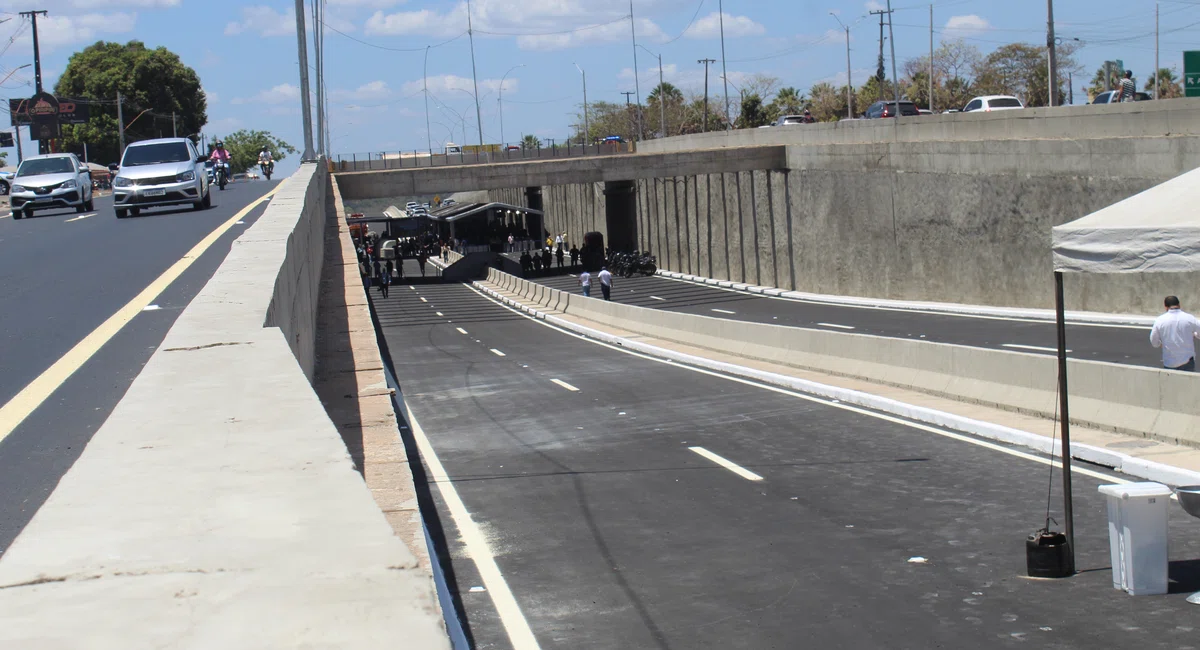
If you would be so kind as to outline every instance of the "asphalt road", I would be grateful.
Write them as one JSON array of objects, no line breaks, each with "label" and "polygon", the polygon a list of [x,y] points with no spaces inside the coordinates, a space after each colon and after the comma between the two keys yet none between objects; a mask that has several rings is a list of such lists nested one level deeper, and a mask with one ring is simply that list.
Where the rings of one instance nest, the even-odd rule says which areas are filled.
[{"label": "asphalt road", "polygon": [[[0,223],[0,406],[7,403],[67,352],[131,300],[211,232],[275,186],[276,182],[249,182],[214,191],[212,209],[200,212],[184,209],[143,210],[141,217],[116,220],[109,197],[95,199],[96,212],[79,215],[72,210],[40,211],[34,218],[15,221],[5,212]],[[10,423],[0,423],[0,472],[0,555],[23,529],[117,403],[179,315],[224,259],[232,241],[261,215],[265,202],[243,217],[244,224],[234,226],[158,296],[148,310],[137,315],[5,438]]]},{"label": "asphalt road", "polygon": [[[780,325],[929,341],[1037,354],[1056,354],[1057,340],[1054,323],[1025,319],[966,316],[931,312],[846,306],[763,296],[655,276],[615,279],[612,299],[627,304],[714,317]],[[1068,324],[1067,338],[1070,358],[1155,367],[1161,367],[1161,352],[1149,345],[1149,327]],[[561,290],[579,292],[577,277],[568,275],[532,279]]]},{"label": "asphalt road", "polygon": [[[1025,579],[1024,540],[1044,519],[1048,470],[1042,463],[817,399],[655,360],[587,341],[525,318],[458,284],[399,287],[386,301],[373,292],[372,299],[403,396],[449,477],[429,487],[429,523],[476,648],[511,648],[507,630],[526,622],[541,648],[1008,648],[1022,646],[1064,648],[1178,648],[1196,645],[1187,591],[1200,589],[1200,523],[1170,504],[1172,596],[1133,598],[1111,588],[1105,508],[1096,487],[1109,480],[1077,472],[1075,509],[1079,575],[1063,582]],[[509,607],[478,566],[489,549],[518,607]],[[459,497],[481,534],[452,516],[447,491]],[[431,457],[425,456],[417,476],[430,476]]]}]

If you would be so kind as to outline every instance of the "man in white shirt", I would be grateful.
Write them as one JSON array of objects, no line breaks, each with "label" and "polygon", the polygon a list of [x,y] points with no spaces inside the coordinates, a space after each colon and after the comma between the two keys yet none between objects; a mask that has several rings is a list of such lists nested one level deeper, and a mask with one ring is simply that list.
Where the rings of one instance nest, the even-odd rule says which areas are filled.
[{"label": "man in white shirt", "polygon": [[1155,320],[1150,336],[1151,344],[1157,348],[1162,348],[1162,356],[1164,368],[1191,372],[1195,370],[1195,339],[1200,337],[1200,322],[1192,315],[1181,310],[1179,299],[1175,296],[1167,296],[1164,301],[1166,312]]},{"label": "man in white shirt", "polygon": [[609,301],[610,299],[612,284],[612,276],[605,265],[598,275],[604,300]]},{"label": "man in white shirt", "polygon": [[585,297],[590,297],[591,276],[588,271],[585,270],[580,273],[578,277],[582,292]]}]

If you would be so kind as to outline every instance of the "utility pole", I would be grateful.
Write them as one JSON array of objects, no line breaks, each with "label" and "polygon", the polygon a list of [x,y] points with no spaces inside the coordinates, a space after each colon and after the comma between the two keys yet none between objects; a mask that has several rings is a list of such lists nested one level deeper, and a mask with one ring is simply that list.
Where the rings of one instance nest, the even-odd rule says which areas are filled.
[{"label": "utility pole", "polygon": [[883,84],[886,78],[884,59],[884,24],[883,17],[886,12],[882,10],[871,10],[868,14],[880,16],[880,21],[879,51],[876,75],[876,79],[879,85]]},{"label": "utility pole", "polygon": [[638,139],[644,139],[644,133],[642,123],[640,99],[640,83],[638,77],[637,46],[636,37],[636,32],[634,20],[634,13],[633,0],[630,0],[630,14],[633,49],[635,92],[637,100],[637,131]]},{"label": "utility pole", "polygon": [[[636,93],[632,91],[623,91],[619,94],[624,94],[626,98],[627,112],[628,113],[631,106],[630,97]],[[631,142],[633,139],[634,134],[633,131],[635,130],[636,126],[635,120],[631,119]]]},{"label": "utility pole", "polygon": [[[45,16],[49,13],[43,9],[39,11],[32,11],[20,12],[19,15],[29,17],[32,24],[32,39],[34,59],[35,79],[35,92],[40,95],[43,91],[40,61],[40,54],[37,21],[38,14]],[[38,139],[39,153],[43,154],[48,152],[48,141],[45,139]],[[33,130],[31,125],[31,136]]]},{"label": "utility pole", "polygon": [[119,141],[120,149],[119,154],[123,154],[125,147],[125,125],[123,119],[122,95],[118,90],[117,95],[117,116],[119,135]]},{"label": "utility pole", "polygon": [[590,138],[590,127],[588,119],[588,107],[586,89],[586,73],[576,62],[575,65],[580,72],[582,77],[583,91],[583,98],[584,102],[583,106],[584,114],[584,135],[582,139],[582,143],[585,148],[587,146],[587,142]]},{"label": "utility pole", "polygon": [[324,26],[323,22],[324,6],[324,0],[313,0],[314,52],[316,63],[316,99],[317,103],[316,138],[316,145],[317,153],[328,155],[324,145],[325,141],[325,119],[323,83],[323,44]]},{"label": "utility pole", "polygon": [[847,109],[847,118],[851,120],[853,116],[852,109],[852,95],[851,72],[850,41],[850,32],[849,27],[845,25],[835,13],[830,12],[830,15],[834,17],[844,30],[846,37],[846,51],[847,73],[846,87]]},{"label": "utility pole", "polygon": [[1057,104],[1057,63],[1054,20],[1053,13],[1053,0],[1047,0],[1047,34],[1048,64],[1049,68],[1048,75],[1048,105],[1052,107]]},{"label": "utility pole", "polygon": [[727,123],[726,130],[732,129],[733,121],[729,106],[728,83],[723,25],[723,2],[719,0],[718,4],[719,8],[719,15],[722,62],[722,77],[724,88],[724,99]]},{"label": "utility pole", "polygon": [[172,137],[177,137],[176,113],[172,110]]},{"label": "utility pole", "polygon": [[659,90],[660,98],[660,129],[663,137],[667,137],[667,129],[665,119],[665,99],[664,95],[665,85],[663,79],[663,70],[661,54],[657,54],[660,80]]},{"label": "utility pole", "polygon": [[1156,1],[1155,12],[1155,56],[1154,79],[1154,100],[1160,99],[1159,78],[1160,63],[1159,58],[1159,3]]},{"label": "utility pole", "polygon": [[708,132],[708,117],[709,113],[708,94],[708,79],[709,65],[716,62],[712,59],[707,58],[696,61],[705,66],[705,91],[703,127],[703,132]]},{"label": "utility pole", "polygon": [[300,91],[302,110],[304,149],[301,155],[301,161],[310,161],[314,159],[311,111],[309,91],[307,44],[305,31],[304,0],[295,0],[295,12],[300,78]]},{"label": "utility pole", "polygon": [[888,26],[889,47],[890,47],[893,88],[896,105],[897,118],[900,117],[899,101],[900,99],[898,83],[894,42],[893,23],[893,11],[891,7],[891,0],[887,0]]},{"label": "utility pole", "polygon": [[15,137],[15,141],[17,149],[17,161],[18,165],[22,162],[23,158],[23,154],[21,140],[20,125],[14,126]]},{"label": "utility pole", "polygon": [[930,28],[930,39],[929,62],[929,109],[932,114],[934,110],[934,40],[933,3],[929,5]]},{"label": "utility pole", "polygon": [[429,52],[431,46],[427,45],[425,53],[423,73],[423,82],[424,94],[425,112],[427,127],[427,144],[430,156],[430,163],[432,167],[432,145],[429,109],[429,101],[427,83],[427,65]]},{"label": "utility pole", "polygon": [[477,123],[478,129],[480,150],[483,150],[483,141],[481,111],[480,107],[475,57],[473,43],[473,35],[470,0],[467,0],[468,26],[468,33],[470,44],[475,102],[477,113]]}]

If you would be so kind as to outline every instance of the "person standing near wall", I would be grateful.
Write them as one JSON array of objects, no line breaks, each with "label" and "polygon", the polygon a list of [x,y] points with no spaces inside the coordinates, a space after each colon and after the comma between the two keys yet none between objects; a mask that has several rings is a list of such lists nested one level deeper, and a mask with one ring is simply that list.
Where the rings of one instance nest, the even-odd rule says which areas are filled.
[{"label": "person standing near wall", "polygon": [[1165,313],[1159,316],[1154,322],[1150,336],[1151,344],[1156,348],[1162,348],[1163,368],[1191,372],[1195,370],[1195,339],[1200,337],[1200,322],[1192,315],[1181,310],[1179,299],[1175,296],[1167,296],[1164,301]]},{"label": "person standing near wall", "polygon": [[606,266],[603,266],[598,276],[604,300],[609,302],[611,299],[612,279],[612,275],[608,270]]},{"label": "person standing near wall", "polygon": [[[379,282],[380,293],[384,299],[389,298],[389,290],[392,280],[390,267],[386,272],[380,275]],[[388,262],[389,266],[392,263]]]},{"label": "person standing near wall", "polygon": [[1114,101],[1121,102],[1130,102],[1135,101],[1136,89],[1136,84],[1132,78],[1132,71],[1127,70],[1124,77],[1120,82],[1120,89],[1116,98]]},{"label": "person standing near wall", "polygon": [[590,297],[591,281],[590,273],[585,270],[580,273],[578,278],[582,291],[583,296]]}]

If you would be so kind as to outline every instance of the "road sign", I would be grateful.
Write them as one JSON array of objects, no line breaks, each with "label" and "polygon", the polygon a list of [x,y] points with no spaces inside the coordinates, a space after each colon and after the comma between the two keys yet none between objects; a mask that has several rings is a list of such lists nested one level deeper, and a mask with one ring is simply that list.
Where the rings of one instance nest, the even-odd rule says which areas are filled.
[{"label": "road sign", "polygon": [[1200,97],[1200,51],[1184,51],[1184,88],[1186,97]]}]

